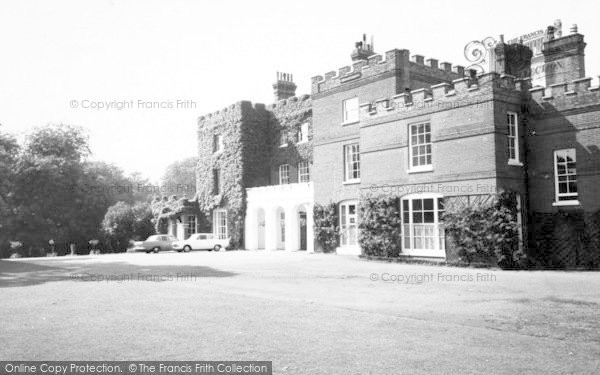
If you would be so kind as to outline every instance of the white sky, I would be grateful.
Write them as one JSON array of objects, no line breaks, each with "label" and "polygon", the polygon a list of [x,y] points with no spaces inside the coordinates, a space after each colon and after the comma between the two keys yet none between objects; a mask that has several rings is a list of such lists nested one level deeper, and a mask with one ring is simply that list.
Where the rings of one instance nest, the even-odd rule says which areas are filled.
[{"label": "white sky", "polygon": [[[277,71],[292,73],[298,86],[297,94],[310,93],[310,78],[349,64],[351,49],[364,33],[375,35],[375,49],[379,54],[394,48],[405,48],[416,54],[464,65],[463,48],[471,40],[504,34],[507,40],[552,24],[555,19],[562,18],[564,35],[572,23],[577,23],[587,43],[586,54],[587,75],[596,78],[600,72],[600,24],[597,20],[600,6],[597,1],[485,2],[481,1],[355,1],[333,2],[303,0],[290,2],[242,1],[107,1],[0,1],[0,121],[3,130],[21,134],[32,127],[57,122],[79,125],[88,129],[94,158],[114,163],[128,172],[139,171],[156,181],[169,163],[196,154],[196,117],[217,110],[239,100],[272,103],[272,85]],[[138,109],[138,100],[171,102],[176,106],[177,99],[195,101],[196,109]],[[81,109],[82,101],[134,101],[133,108],[121,110]],[[71,108],[71,100],[76,100],[79,108]]]}]

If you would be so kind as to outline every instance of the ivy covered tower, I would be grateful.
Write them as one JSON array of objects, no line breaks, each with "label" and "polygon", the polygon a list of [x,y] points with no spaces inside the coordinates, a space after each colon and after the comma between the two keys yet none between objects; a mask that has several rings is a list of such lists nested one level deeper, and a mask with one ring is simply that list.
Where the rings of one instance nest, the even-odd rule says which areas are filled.
[{"label": "ivy covered tower", "polygon": [[[307,172],[312,164],[312,109],[310,96],[294,97],[296,86],[292,80],[292,75],[287,73],[278,73],[276,82],[273,86],[277,103],[269,105],[240,101],[216,112],[199,117],[198,128],[197,200],[200,208],[206,217],[208,225],[213,227],[202,228],[203,231],[211,231],[220,236],[230,237],[234,248],[245,248],[244,234],[247,211],[247,199],[249,189],[274,185],[298,183],[302,175],[298,168],[306,168]],[[280,175],[282,169],[286,169],[286,179],[282,179]],[[283,164],[288,167],[280,168]]]}]

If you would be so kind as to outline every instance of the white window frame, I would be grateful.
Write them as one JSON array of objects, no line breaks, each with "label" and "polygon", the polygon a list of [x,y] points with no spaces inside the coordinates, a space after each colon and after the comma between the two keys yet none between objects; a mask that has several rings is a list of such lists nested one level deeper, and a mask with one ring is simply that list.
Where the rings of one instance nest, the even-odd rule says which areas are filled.
[{"label": "white window frame", "polygon": [[[359,202],[354,200],[350,201],[344,201],[339,203],[339,214],[340,242],[340,247],[347,248],[358,248],[358,216]],[[355,243],[354,244],[344,243],[344,237],[345,233],[350,227],[354,227],[355,233],[356,235],[354,239]],[[349,214],[349,209],[352,204],[355,208],[355,213],[352,215]],[[354,219],[354,223],[349,223],[352,218]]]},{"label": "white window frame", "polygon": [[[402,223],[402,253],[407,255],[420,256],[445,257],[445,234],[445,230],[443,224],[440,220],[440,213],[438,200],[444,198],[442,194],[432,193],[422,193],[420,194],[410,194],[403,197],[400,202],[400,208]],[[432,249],[423,248],[415,249],[415,237],[414,233],[415,229],[414,217],[413,202],[417,200],[433,199],[433,212],[434,216],[432,225],[433,229],[433,243],[434,245]],[[405,219],[405,201],[408,201],[408,223]],[[405,242],[407,235],[411,246],[407,247]],[[425,212],[423,204],[421,212]],[[442,235],[439,234],[444,231]],[[407,232],[408,225],[408,234]]]},{"label": "white window frame", "polygon": [[[509,111],[506,116],[507,126],[507,141],[508,165],[522,166],[523,165],[520,160],[519,137],[519,118],[517,113]],[[510,145],[512,140],[514,143],[514,147]],[[514,153],[514,158],[512,154],[512,153]]]},{"label": "white window frame", "polygon": [[298,138],[297,143],[304,143],[308,142],[308,123],[306,122],[302,124],[301,124],[299,128],[298,129]]},{"label": "white window frame", "polygon": [[283,185],[291,183],[290,182],[290,175],[289,171],[290,169],[289,164],[281,164],[278,169],[279,185]]},{"label": "white window frame", "polygon": [[189,237],[197,232],[197,219],[196,215],[184,215],[183,219],[184,229],[184,239],[188,239]]},{"label": "white window frame", "polygon": [[348,184],[351,183],[358,183],[361,181],[360,172],[360,150],[359,143],[353,143],[351,144],[347,144],[343,146],[343,152],[344,174],[344,183]]},{"label": "white window frame", "polygon": [[[574,148],[555,150],[553,153],[554,177],[555,191],[555,201],[553,202],[553,206],[562,206],[579,205],[578,196],[577,176],[576,169],[576,149]],[[569,182],[574,182],[577,189],[577,191],[575,192],[560,193],[560,187],[561,181],[559,181],[564,175],[567,179],[567,181],[561,183],[566,183],[568,188]],[[564,165],[565,169],[565,173],[559,174],[558,156],[562,154],[565,160]],[[571,157],[575,166],[573,173],[569,173],[566,160],[567,157]]]},{"label": "white window frame", "polygon": [[215,209],[213,212],[213,234],[219,239],[227,239],[227,211],[224,209]]},{"label": "white window frame", "polygon": [[299,183],[303,183],[310,182],[310,177],[309,162],[307,161],[300,161],[298,164],[298,181]]},{"label": "white window frame", "polygon": [[213,140],[213,153],[219,153],[223,151],[223,136],[221,135],[214,135]]},{"label": "white window frame", "polygon": [[289,140],[289,136],[287,128],[283,127],[279,130],[279,146],[280,148],[287,147],[288,145]]},{"label": "white window frame", "polygon": [[[424,122],[414,123],[408,125],[408,173],[428,172],[433,170],[433,148],[431,124],[428,120]],[[425,157],[425,164],[413,165],[413,157],[422,158],[420,157]],[[425,147],[425,153],[421,154],[419,151],[418,155],[414,155],[413,147]],[[418,133],[419,129],[419,126],[423,126],[424,133]],[[419,140],[420,135],[424,137],[423,142]],[[417,133],[413,134],[413,129],[416,129]],[[413,137],[417,138],[416,145]],[[427,158],[429,155],[429,163],[427,163]],[[425,131],[428,126],[429,132]],[[429,136],[429,141],[427,141],[427,136]],[[429,148],[429,152],[427,152],[427,148]]]},{"label": "white window frame", "polygon": [[358,123],[360,119],[359,116],[359,99],[357,96],[343,100],[342,105],[342,125]]}]

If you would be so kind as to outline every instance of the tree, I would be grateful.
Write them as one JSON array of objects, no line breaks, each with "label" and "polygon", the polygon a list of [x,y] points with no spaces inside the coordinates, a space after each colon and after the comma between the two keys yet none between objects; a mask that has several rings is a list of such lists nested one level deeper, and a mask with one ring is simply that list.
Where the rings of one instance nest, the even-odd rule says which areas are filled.
[{"label": "tree", "polygon": [[67,250],[69,243],[76,243],[79,249],[85,249],[91,239],[101,238],[104,233],[102,225],[108,208],[120,201],[133,205],[137,199],[149,199],[146,193],[137,193],[137,183],[144,180],[141,176],[127,177],[122,170],[112,164],[88,160],[89,152],[87,136],[81,128],[65,125],[52,125],[35,129],[26,136],[21,152],[17,154],[18,148],[13,140],[6,137],[0,138],[0,222],[5,238],[0,240],[22,241],[26,253],[47,247],[50,239],[54,240],[58,251]]},{"label": "tree", "polygon": [[13,193],[13,180],[16,158],[19,151],[19,147],[14,137],[0,132],[0,256],[3,252],[8,251],[8,241],[10,241],[7,230],[13,214],[10,203],[10,199]]},{"label": "tree", "polygon": [[27,137],[24,149],[25,153],[29,155],[35,155],[39,157],[56,157],[64,160],[77,161],[81,161],[90,154],[88,142],[88,137],[81,127],[61,124],[52,124],[47,126],[35,128]]},{"label": "tree", "polygon": [[191,198],[195,195],[196,177],[196,166],[198,161],[198,157],[192,157],[172,163],[165,170],[165,172],[162,178],[162,184],[168,186],[168,190],[179,197],[180,196]]},{"label": "tree", "polygon": [[152,221],[153,216],[148,202],[139,202],[134,205],[131,205],[124,202],[117,202],[116,204],[108,208],[102,224],[105,235],[106,241],[112,251],[123,251],[128,247],[130,240],[142,240],[154,233],[154,227]]}]

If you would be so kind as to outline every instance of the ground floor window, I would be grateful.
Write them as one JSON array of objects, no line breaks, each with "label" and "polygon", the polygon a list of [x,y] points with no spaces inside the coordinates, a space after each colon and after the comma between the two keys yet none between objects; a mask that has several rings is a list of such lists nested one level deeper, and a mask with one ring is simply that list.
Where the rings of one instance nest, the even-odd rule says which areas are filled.
[{"label": "ground floor window", "polygon": [[185,239],[189,238],[192,234],[196,233],[197,229],[197,223],[196,216],[194,215],[186,215],[183,217],[184,231],[184,237]]},{"label": "ground floor window", "polygon": [[350,202],[344,202],[340,204],[340,228],[341,232],[340,237],[340,246],[357,246],[357,235],[358,231],[357,220],[357,213],[358,205],[356,201]]},{"label": "ground floor window", "polygon": [[219,239],[223,239],[227,238],[227,214],[226,210],[220,209],[214,211],[213,216],[214,216],[213,221],[213,232],[217,237]]},{"label": "ground floor window", "polygon": [[172,219],[169,220],[168,234],[170,235],[177,236],[177,227],[176,220]]},{"label": "ground floor window", "polygon": [[434,256],[445,251],[445,240],[444,227],[441,220],[444,210],[444,201],[442,196],[419,195],[402,199],[402,224],[403,252],[427,256],[428,255]]}]

